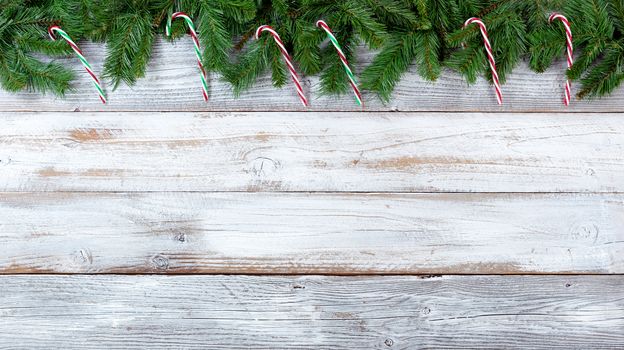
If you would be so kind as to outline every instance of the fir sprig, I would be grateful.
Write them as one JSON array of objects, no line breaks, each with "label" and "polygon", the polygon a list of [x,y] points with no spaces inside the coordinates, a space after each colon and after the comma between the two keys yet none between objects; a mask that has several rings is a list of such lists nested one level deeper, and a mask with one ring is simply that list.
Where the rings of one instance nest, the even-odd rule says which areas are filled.
[{"label": "fir sprig", "polygon": [[[453,0],[443,3],[433,0],[414,0],[409,4],[401,3],[405,6],[399,11],[405,15],[401,17],[392,16],[392,12],[378,17],[384,19],[384,25],[388,28],[389,36],[380,52],[362,74],[363,88],[377,92],[382,101],[388,101],[401,77],[414,62],[416,64],[419,75],[428,80],[435,80],[440,76],[443,57],[444,36],[451,26],[459,22],[459,5]],[[400,5],[395,3],[395,7]]]},{"label": "fir sprig", "polygon": [[574,39],[578,54],[574,65],[568,76],[572,79],[580,80],[582,85],[577,97],[582,98],[592,98],[612,93],[623,81],[624,77],[622,64],[624,60],[624,4],[618,0],[569,0],[564,7],[573,23]]},{"label": "fir sprig", "polygon": [[112,25],[108,40],[108,51],[104,67],[104,75],[110,78],[113,83],[113,88],[116,88],[122,81],[129,85],[133,85],[137,79],[143,77],[151,54],[152,44],[155,34],[152,28],[152,22],[149,12],[141,10],[136,10],[125,14],[116,18]]},{"label": "fir sprig", "polygon": [[226,80],[232,84],[234,95],[237,96],[243,91],[250,88],[261,74],[266,70],[269,64],[269,38],[265,36],[256,41],[251,42],[247,48],[246,52],[240,56],[239,61],[235,64],[236,69],[230,68],[225,70],[224,75],[225,80]]},{"label": "fir sprig", "polygon": [[49,3],[41,1],[5,0],[0,3],[0,84],[4,90],[13,92],[24,90],[30,90],[45,93],[51,93],[61,96],[70,89],[70,83],[74,76],[73,72],[57,63],[51,62],[44,62],[34,56],[35,53],[58,56],[71,53],[70,47],[61,42],[53,42],[46,37],[47,27],[56,23]]},{"label": "fir sprig", "polygon": [[388,101],[396,85],[399,81],[403,73],[407,71],[415,55],[414,52],[419,42],[417,32],[407,32],[397,35],[393,35],[387,42],[385,46],[382,50],[375,58],[370,66],[366,69],[362,75],[362,86],[367,89],[377,92],[380,97],[383,101]]}]

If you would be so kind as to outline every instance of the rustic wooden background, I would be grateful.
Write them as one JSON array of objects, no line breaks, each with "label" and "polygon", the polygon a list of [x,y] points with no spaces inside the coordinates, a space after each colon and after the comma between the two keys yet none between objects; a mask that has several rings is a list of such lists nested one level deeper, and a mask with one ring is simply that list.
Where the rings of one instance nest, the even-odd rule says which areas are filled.
[{"label": "rustic wooden background", "polygon": [[[349,95],[339,98],[319,97],[317,78],[304,78],[312,106],[304,113],[291,86],[275,91],[267,77],[239,99],[233,99],[227,85],[214,76],[210,79],[211,101],[203,103],[190,42],[182,41],[174,45],[158,41],[147,76],[134,87],[109,91],[110,104],[103,106],[74,58],[63,60],[79,73],[76,89],[63,100],[33,94],[0,93],[0,348],[362,348],[397,349],[470,347],[485,348],[624,348],[624,89],[601,101],[577,102],[567,109],[560,104],[564,62],[539,76],[521,65],[504,86],[505,106],[497,107],[491,86],[483,80],[469,88],[456,73],[445,72],[438,83],[423,82],[413,71],[407,74],[387,106],[365,94],[366,109],[358,109]],[[106,48],[84,42],[82,50],[100,72]],[[362,50],[359,68],[371,58]]]}]

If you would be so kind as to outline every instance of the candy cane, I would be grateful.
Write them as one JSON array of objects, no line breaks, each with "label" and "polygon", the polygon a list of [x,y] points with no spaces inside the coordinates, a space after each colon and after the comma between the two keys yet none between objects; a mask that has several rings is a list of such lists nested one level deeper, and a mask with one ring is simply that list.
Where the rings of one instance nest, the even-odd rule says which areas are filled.
[{"label": "candy cane", "polygon": [[207,82],[206,73],[202,61],[202,57],[198,38],[196,30],[192,20],[188,15],[182,12],[175,12],[168,19],[166,26],[166,36],[171,36],[171,22],[177,18],[183,18],[188,26],[189,28],[189,33],[193,40],[194,48],[197,60],[200,71],[200,75],[202,86],[202,92],[204,100],[208,102],[208,86]]},{"label": "candy cane", "polygon": [[502,97],[502,93],[496,67],[495,59],[492,52],[492,48],[489,39],[486,26],[482,20],[476,17],[472,17],[467,20],[464,25],[464,28],[473,23],[475,23],[479,26],[483,39],[488,58],[488,61],[490,66],[497,99],[499,105],[502,105],[503,98]]},{"label": "candy cane", "polygon": [[306,108],[308,105],[308,101],[303,92],[299,78],[295,69],[292,63],[291,58],[286,49],[278,33],[271,27],[267,25],[263,25],[258,27],[255,33],[256,41],[262,33],[262,32],[266,31],[270,33],[274,39],[280,50],[289,71],[293,82],[294,83],[299,97],[302,103]]},{"label": "candy cane", "polygon": [[55,42],[57,39],[55,32],[57,33],[68,43],[79,59],[87,72],[90,76],[98,92],[99,98],[105,105],[107,101],[103,90],[100,84],[99,80],[93,71],[91,66],[84,56],[82,52],[75,42],[71,39],[69,35],[57,25],[53,25],[48,28],[48,33],[50,37]]},{"label": "candy cane", "polygon": [[[556,13],[552,13],[549,18],[549,23],[552,23],[556,18],[562,22],[565,29],[566,38],[567,54],[567,65],[569,71],[574,64],[573,51],[573,46],[572,33],[569,22],[566,17],[560,14]],[[564,103],[567,107],[570,103],[571,99],[571,83],[569,79],[566,79],[565,85],[564,96]]]},{"label": "candy cane", "polygon": [[361,106],[363,105],[362,98],[360,91],[357,85],[357,81],[355,76],[350,68],[347,60],[345,55],[340,46],[336,38],[329,27],[326,22],[322,20],[318,20],[316,23],[316,26],[322,29],[327,33],[328,37],[335,48],[348,76],[357,103]]}]

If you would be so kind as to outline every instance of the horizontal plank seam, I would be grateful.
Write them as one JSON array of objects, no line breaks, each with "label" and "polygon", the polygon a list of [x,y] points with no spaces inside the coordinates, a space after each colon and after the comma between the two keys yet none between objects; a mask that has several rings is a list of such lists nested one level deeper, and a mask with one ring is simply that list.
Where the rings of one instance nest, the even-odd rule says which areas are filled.
[{"label": "horizontal plank seam", "polygon": [[247,273],[243,272],[239,273],[234,272],[222,273],[217,272],[213,273],[166,272],[158,273],[151,273],[147,272],[143,273],[118,273],[120,272],[112,273],[107,272],[101,273],[85,273],[81,272],[75,273],[64,273],[60,272],[42,273],[4,273],[0,272],[0,278],[8,276],[72,276],[76,275],[81,276],[159,276],[260,276],[272,277],[287,276],[324,276],[347,277],[364,277],[403,276],[420,277],[424,279],[439,278],[447,276],[466,276],[470,277],[487,276],[553,276],[606,276],[615,277],[620,276],[624,277],[624,273],[587,273],[577,272],[545,273],[533,272],[535,273],[520,272],[488,274],[486,273],[455,273],[437,274],[407,273],[403,272],[397,273],[388,272],[380,273],[298,273]]},{"label": "horizontal plank seam", "polygon": [[350,194],[363,195],[385,195],[389,194],[404,195],[433,195],[437,194],[442,195],[447,195],[451,194],[464,195],[496,194],[505,195],[550,195],[554,194],[561,195],[624,195],[624,191],[606,191],[602,192],[592,191],[550,191],[538,192],[534,191],[528,192],[520,192],[474,191],[417,191],[413,192],[399,191],[243,191],[237,190],[227,191],[185,190],[163,191],[156,190],[122,191],[115,191],[95,190],[91,191],[79,190],[62,190],[44,191],[0,191],[0,194],[50,194],[59,193],[66,194],[70,193],[81,194],[171,194],[180,193],[199,194],[203,193],[208,194],[311,194],[327,194],[346,195]]},{"label": "horizontal plank seam", "polygon": [[391,113],[414,114],[435,113],[472,114],[476,113],[485,114],[534,114],[538,115],[545,114],[582,114],[591,115],[620,114],[624,113],[624,108],[620,111],[609,111],[601,112],[579,111],[553,110],[536,111],[534,110],[515,110],[511,111],[503,110],[497,111],[485,110],[461,110],[457,111],[441,110],[422,110],[416,111],[393,109],[395,110],[386,109],[358,111],[356,110],[321,110],[317,109],[311,110],[253,110],[243,109],[239,110],[233,109],[222,109],[172,110],[151,111],[123,110],[113,110],[109,111],[95,110],[76,110],[72,111],[64,110],[38,110],[20,109],[18,110],[1,110],[5,112],[30,114],[35,113],[45,114],[60,113],[77,114],[86,113],[93,114],[97,113],[108,114],[131,113],[145,114],[162,113],[225,113],[229,112],[234,113],[304,113],[308,114],[319,113],[342,114],[347,113],[367,114],[378,113]]}]

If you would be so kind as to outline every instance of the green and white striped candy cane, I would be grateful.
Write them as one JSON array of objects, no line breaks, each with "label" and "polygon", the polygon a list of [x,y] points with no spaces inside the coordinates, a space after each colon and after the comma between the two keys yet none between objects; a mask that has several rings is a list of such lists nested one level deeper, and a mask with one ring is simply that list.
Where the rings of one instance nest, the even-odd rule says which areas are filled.
[{"label": "green and white striped candy cane", "polygon": [[341,48],[340,44],[325,21],[321,20],[316,21],[316,26],[322,29],[327,33],[328,37],[335,48],[342,63],[345,69],[345,71],[348,77],[357,103],[361,106],[363,105],[362,97],[359,89],[357,84],[357,80],[354,74],[350,68],[348,62],[344,53]]},{"label": "green and white striped candy cane", "polygon": [[99,80],[93,71],[91,66],[84,56],[82,52],[75,42],[71,39],[69,35],[57,25],[53,25],[48,28],[48,34],[52,40],[57,40],[55,33],[59,35],[68,43],[79,59],[87,72],[90,76],[98,92],[100,99],[105,105],[107,101]]},{"label": "green and white striped candy cane", "polygon": [[183,18],[188,26],[189,28],[189,33],[191,36],[194,44],[194,48],[197,59],[198,65],[200,69],[200,74],[202,86],[202,92],[204,100],[208,102],[208,87],[205,69],[202,63],[202,57],[198,37],[193,22],[190,17],[186,14],[182,12],[174,12],[168,19],[166,26],[166,37],[171,35],[171,22],[177,18]]}]

